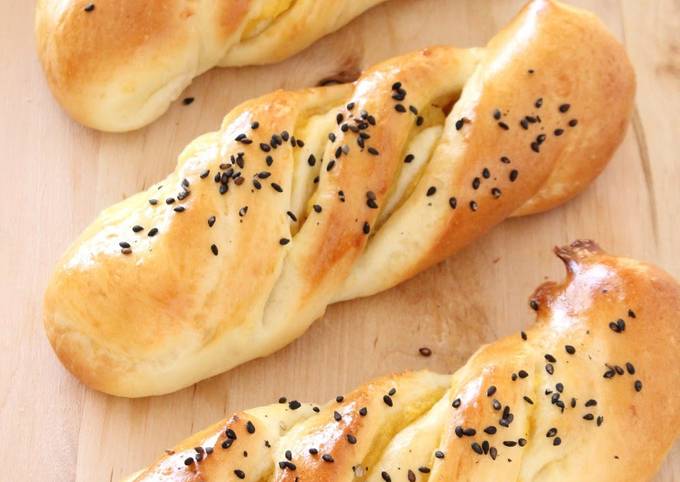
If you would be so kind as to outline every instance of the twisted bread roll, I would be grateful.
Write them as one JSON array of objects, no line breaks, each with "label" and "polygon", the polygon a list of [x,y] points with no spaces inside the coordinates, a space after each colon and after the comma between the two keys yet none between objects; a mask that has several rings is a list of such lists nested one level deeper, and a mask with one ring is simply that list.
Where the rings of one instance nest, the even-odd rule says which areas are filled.
[{"label": "twisted bread roll", "polygon": [[272,94],[243,104],[227,115],[220,130],[197,138],[180,156],[176,171],[158,184],[104,211],[66,252],[48,286],[44,311],[47,334],[60,359],[76,376],[95,389],[122,396],[142,396],[173,391],[279,349],[303,333],[335,301],[365,296],[387,289],[451,255],[509,216],[546,210],[577,194],[600,172],[623,137],[633,98],[634,77],[622,48],[592,15],[552,2],[536,0],[484,49],[460,50],[443,46],[392,59],[369,70],[354,84]]},{"label": "twisted bread roll", "polygon": [[36,12],[36,35],[39,55],[50,87],[56,98],[72,117],[87,126],[106,131],[127,131],[143,127],[161,116],[195,77],[216,66],[225,67],[273,63],[284,59],[304,49],[318,39],[338,29],[366,10],[385,0],[190,0],[38,0]]},{"label": "twisted bread roll", "polygon": [[256,480],[289,481],[444,482],[481,481],[640,482],[651,478],[680,432],[680,406],[672,401],[680,383],[680,370],[675,360],[680,348],[680,286],[661,270],[637,261],[605,255],[593,242],[578,242],[555,251],[567,265],[568,277],[562,284],[546,283],[536,291],[531,301],[538,313],[536,324],[526,331],[483,347],[452,378],[423,371],[378,379],[316,410],[296,402],[281,403],[240,413],[181,443],[172,455],[167,455],[128,481],[179,481]]}]

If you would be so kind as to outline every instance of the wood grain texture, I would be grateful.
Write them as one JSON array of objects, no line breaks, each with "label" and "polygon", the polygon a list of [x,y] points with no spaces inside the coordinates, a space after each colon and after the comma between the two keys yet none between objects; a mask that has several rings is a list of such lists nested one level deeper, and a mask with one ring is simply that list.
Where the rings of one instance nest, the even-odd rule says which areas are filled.
[{"label": "wood grain texture", "polygon": [[[197,98],[191,106],[176,105],[160,121],[143,130],[125,135],[102,134],[79,127],[66,117],[49,94],[34,52],[32,1],[0,0],[0,68],[0,142],[4,181],[0,211],[3,328],[0,334],[0,446],[14,481],[113,481],[152,461],[161,450],[234,410],[264,404],[284,395],[321,402],[373,376],[406,368],[456,369],[482,343],[517,330],[533,319],[526,298],[545,277],[562,278],[562,268],[549,249],[579,237],[594,238],[610,251],[655,262],[680,278],[680,259],[674,251],[680,243],[680,225],[676,220],[680,199],[680,165],[677,161],[680,100],[680,4],[675,0],[573,0],[575,4],[594,10],[627,46],[638,75],[637,111],[626,140],[603,175],[582,195],[564,207],[546,214],[508,221],[459,255],[393,290],[371,298],[335,305],[306,335],[283,351],[172,395],[132,401],[106,396],[84,388],[60,366],[42,332],[41,301],[48,274],[57,257],[99,210],[151,184],[173,168],[177,154],[193,137],[217,127],[225,112],[243,100],[279,88],[305,87],[340,72],[362,68],[390,56],[434,44],[481,45],[513,15],[523,0],[391,0],[296,57],[276,66],[212,71],[195,82],[185,94]],[[655,482],[680,481],[680,443],[676,445]],[[434,355],[425,359],[417,353],[420,346],[431,347]]]}]

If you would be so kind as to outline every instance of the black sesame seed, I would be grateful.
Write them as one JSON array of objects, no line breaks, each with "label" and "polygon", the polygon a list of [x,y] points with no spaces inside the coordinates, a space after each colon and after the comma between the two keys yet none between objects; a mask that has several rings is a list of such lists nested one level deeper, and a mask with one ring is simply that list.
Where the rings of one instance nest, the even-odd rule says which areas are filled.
[{"label": "black sesame seed", "polygon": [[364,222],[363,227],[362,229],[364,234],[368,235],[370,232],[370,226],[368,222]]},{"label": "black sesame seed", "polygon": [[373,147],[369,147],[367,150],[369,153],[376,156],[379,155],[379,151],[375,148]]},{"label": "black sesame seed", "polygon": [[392,398],[388,395],[384,395],[383,397],[383,401],[387,406],[391,407],[393,406],[393,402]]},{"label": "black sesame seed", "polygon": [[404,163],[411,163],[415,158],[416,157],[412,154],[408,154],[404,159]]},{"label": "black sesame seed", "polygon": [[495,109],[493,113],[493,118],[496,120],[500,120],[502,115],[500,110],[499,109]]},{"label": "black sesame seed", "polygon": [[279,244],[283,246],[289,244],[290,240],[291,239],[286,238],[282,238],[279,240]]},{"label": "black sesame seed", "polygon": [[459,408],[461,406],[461,402],[460,398],[457,398],[453,401],[452,406],[454,408]]},{"label": "black sesame seed", "polygon": [[488,388],[486,393],[487,397],[489,397],[493,396],[496,392],[497,391],[496,387],[492,385]]},{"label": "black sesame seed", "polygon": [[135,233],[137,233],[143,231],[144,229],[143,227],[139,225],[136,225],[132,227],[132,231]]},{"label": "black sesame seed", "polygon": [[619,319],[614,322],[610,322],[609,324],[609,328],[616,333],[621,333],[626,330],[625,329],[625,322],[623,319]]},{"label": "black sesame seed", "polygon": [[540,307],[538,302],[536,300],[532,299],[529,304],[530,308],[535,311],[538,311]]},{"label": "black sesame seed", "polygon": [[165,200],[166,204],[169,205],[173,204],[175,201],[175,199],[171,197]]},{"label": "black sesame seed", "polygon": [[403,104],[396,104],[394,107],[397,112],[401,113],[405,113],[407,110],[404,106]]},{"label": "black sesame seed", "polygon": [[256,429],[254,425],[251,421],[248,421],[246,425],[247,432],[250,434],[254,434],[256,430]]},{"label": "black sesame seed", "polygon": [[525,395],[524,397],[523,395],[523,399],[528,403],[532,405],[534,404],[533,400],[529,397]]},{"label": "black sesame seed", "polygon": [[636,392],[640,392],[642,389],[642,383],[640,380],[636,380],[634,383],[634,388]]},{"label": "black sesame seed", "polygon": [[626,364],[626,368],[629,374],[633,375],[634,373],[635,375],[635,368],[632,363],[628,362]]},{"label": "black sesame seed", "polygon": [[237,439],[237,436],[233,429],[229,428],[227,430],[226,428],[225,434],[228,439],[235,440]]},{"label": "black sesame seed", "polygon": [[195,461],[194,460],[192,457],[189,457],[184,460],[184,465],[188,466],[193,465]]},{"label": "black sesame seed", "polygon": [[351,434],[349,434],[348,433],[347,438],[348,443],[352,444],[356,444],[357,442],[357,440],[355,436]]},{"label": "black sesame seed", "polygon": [[154,206],[157,205],[158,201],[157,199],[149,199],[148,201],[150,205]]},{"label": "black sesame seed", "polygon": [[523,129],[527,130],[528,128],[528,121],[525,119],[521,119],[520,121],[520,125]]},{"label": "black sesame seed", "polygon": [[528,337],[527,336],[525,332],[521,330],[520,335],[522,339],[522,340],[526,341]]},{"label": "black sesame seed", "polygon": [[573,119],[568,122],[569,127],[574,127],[578,124],[578,120],[576,119]]},{"label": "black sesame seed", "polygon": [[440,459],[444,459],[445,457],[445,455],[443,451],[437,450],[434,454],[436,458]]},{"label": "black sesame seed", "polygon": [[477,211],[478,207],[478,205],[475,200],[471,201],[470,200],[469,206],[472,211]]},{"label": "black sesame seed", "polygon": [[465,122],[464,118],[460,118],[462,119],[457,120],[455,124],[456,131],[457,130],[461,130],[464,125]]},{"label": "black sesame seed", "polygon": [[211,245],[211,250],[213,254],[213,255],[217,256],[219,253],[218,247],[214,244]]},{"label": "black sesame seed", "polygon": [[560,128],[556,129],[555,129],[553,133],[554,135],[559,137],[560,136],[564,133],[564,130]]},{"label": "black sesame seed", "polygon": [[539,144],[536,142],[532,142],[530,146],[533,152],[539,153],[540,151],[540,144]]},{"label": "black sesame seed", "polygon": [[478,454],[481,455],[483,454],[483,450],[481,446],[476,442],[475,442],[471,444],[471,446],[472,450]]},{"label": "black sesame seed", "polygon": [[592,413],[587,413],[589,414],[585,414],[582,418],[585,420],[590,421],[594,420],[595,417],[594,416]]},{"label": "black sesame seed", "polygon": [[499,188],[495,187],[493,189],[492,187],[491,193],[494,198],[497,199],[501,196],[502,192]]},{"label": "black sesame seed", "polygon": [[535,101],[534,106],[537,108],[541,108],[543,104],[543,99],[541,98],[539,98]]},{"label": "black sesame seed", "polygon": [[359,413],[362,417],[367,415],[368,411],[366,407],[362,407],[359,411]]},{"label": "black sesame seed", "polygon": [[550,375],[553,375],[554,373],[554,367],[552,364],[548,363],[545,367],[546,372]]},{"label": "black sesame seed", "polygon": [[334,462],[334,458],[329,454],[326,454],[322,455],[322,458],[325,462],[332,463]]},{"label": "black sesame seed", "polygon": [[130,244],[128,242],[122,241],[124,242],[120,242],[119,245],[122,248],[130,248]]},{"label": "black sesame seed", "polygon": [[318,453],[318,449],[314,448],[310,448],[309,451],[310,454],[313,455],[317,455]]},{"label": "black sesame seed", "polygon": [[568,354],[572,355],[575,354],[576,351],[574,347],[570,345],[565,345],[565,350]]},{"label": "black sesame seed", "polygon": [[432,355],[432,351],[430,348],[426,347],[421,347],[419,350],[420,355],[425,356],[423,357],[428,357]]},{"label": "black sesame seed", "polygon": [[245,472],[239,469],[235,469],[234,472],[235,475],[240,479],[245,479],[246,475]]},{"label": "black sesame seed", "polygon": [[288,405],[291,410],[296,410],[300,408],[301,407],[301,403],[299,401],[295,400],[288,402]]},{"label": "black sesame seed", "polygon": [[511,182],[515,182],[518,177],[518,172],[516,169],[512,169],[509,175],[509,179]]},{"label": "black sesame seed", "polygon": [[546,436],[548,438],[554,437],[557,433],[557,428],[553,427],[547,431]]},{"label": "black sesame seed", "polygon": [[272,182],[271,185],[272,188],[276,191],[280,193],[283,192],[283,189],[279,184]]},{"label": "black sesame seed", "polygon": [[553,441],[553,446],[559,446],[561,443],[561,438],[559,437],[555,437],[555,439]]},{"label": "black sesame seed", "polygon": [[333,169],[336,163],[335,160],[331,160],[326,166],[326,171],[329,172]]},{"label": "black sesame seed", "polygon": [[340,413],[336,411],[334,411],[333,416],[335,421],[338,422],[342,420],[342,417]]},{"label": "black sesame seed", "polygon": [[450,197],[449,200],[449,204],[451,208],[452,209],[456,209],[457,205],[457,199],[454,197]]},{"label": "black sesame seed", "polygon": [[566,103],[565,104],[561,104],[559,107],[559,111],[560,113],[564,113],[568,112],[570,108],[570,104]]},{"label": "black sesame seed", "polygon": [[556,361],[555,357],[550,354],[545,354],[544,357],[547,361],[552,363],[556,363],[557,359]]},{"label": "black sesame seed", "polygon": [[154,237],[158,232],[158,228],[153,228],[147,233],[148,237]]},{"label": "black sesame seed", "polygon": [[424,117],[420,115],[416,117],[416,124],[417,126],[421,126],[424,122]]},{"label": "black sesame seed", "polygon": [[392,482],[391,476],[385,471],[382,471],[381,474],[381,478],[382,478],[384,482]]},{"label": "black sesame seed", "polygon": [[524,379],[528,377],[528,373],[524,370],[519,370],[518,372],[518,376],[522,379]]},{"label": "black sesame seed", "polygon": [[494,426],[489,426],[484,429],[484,432],[490,435],[492,435],[496,433],[497,431],[496,427]]},{"label": "black sesame seed", "polygon": [[187,209],[183,206],[178,206],[173,209],[173,210],[178,213],[181,213],[185,211]]},{"label": "black sesame seed", "polygon": [[437,190],[435,186],[431,186],[427,189],[426,196],[428,197],[433,196],[436,192]]},{"label": "black sesame seed", "polygon": [[475,177],[473,180],[472,185],[473,189],[477,190],[479,188],[481,181],[479,177]]},{"label": "black sesame seed", "polygon": [[253,179],[252,182],[253,186],[258,190],[260,190],[262,186],[260,182],[256,179]]},{"label": "black sesame seed", "polygon": [[504,122],[498,122],[498,126],[502,128],[504,130],[509,130],[509,126]]}]

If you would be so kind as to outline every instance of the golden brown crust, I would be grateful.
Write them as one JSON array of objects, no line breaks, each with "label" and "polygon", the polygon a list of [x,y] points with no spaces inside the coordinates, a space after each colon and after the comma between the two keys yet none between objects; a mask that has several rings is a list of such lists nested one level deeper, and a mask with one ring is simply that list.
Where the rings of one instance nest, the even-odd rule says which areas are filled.
[{"label": "golden brown crust", "polygon": [[217,0],[100,0],[96,2],[85,0],[39,0],[36,9],[36,36],[39,54],[50,88],[61,105],[78,121],[90,127],[107,131],[126,131],[142,127],[159,117],[190,83],[194,77],[217,65],[241,65],[267,63],[283,59],[303,49],[319,38],[339,28],[367,9],[384,0],[365,0],[349,2],[338,2],[334,0]]},{"label": "golden brown crust", "polygon": [[[279,91],[239,106],[226,117],[220,130],[198,138],[181,155],[176,171],[162,182],[104,211],[64,255],[47,289],[44,322],[53,347],[68,369],[93,388],[123,396],[142,396],[175,390],[276,350],[303,333],[331,302],[367,295],[389,288],[458,250],[539,196],[532,209],[565,201],[580,188],[561,189],[575,171],[586,181],[598,173],[621,138],[632,100],[633,76],[622,49],[592,17],[548,1],[536,0],[486,50],[437,47],[391,59],[365,72],[355,84],[290,92]],[[562,58],[590,67],[576,70]],[[527,115],[533,117],[526,130],[519,124]],[[586,46],[575,40],[586,35],[591,40]],[[618,94],[611,92],[613,79],[617,77]],[[617,106],[603,108],[605,97]],[[568,45],[571,53],[557,56]]]},{"label": "golden brown crust", "polygon": [[[484,346],[451,378],[426,372],[407,373],[374,380],[286,428],[266,458],[275,481],[312,481],[335,482],[358,480],[373,482],[408,480],[443,482],[502,480],[507,482],[557,480],[564,482],[637,482],[651,478],[680,433],[680,406],[669,402],[676,395],[680,372],[675,359],[680,347],[680,285],[663,271],[642,262],[606,255],[592,241],[581,241],[555,251],[567,264],[567,279],[561,283],[545,283],[530,297],[537,312],[537,322],[527,331]],[[136,481],[158,481],[158,468],[168,465],[165,457]],[[191,480],[192,471],[180,467],[172,480]],[[227,460],[212,463],[224,472],[235,467]],[[209,464],[208,460],[197,465],[206,475]],[[182,446],[196,445],[196,436]],[[258,410],[272,411],[276,405]],[[222,480],[206,476],[204,481]]]}]

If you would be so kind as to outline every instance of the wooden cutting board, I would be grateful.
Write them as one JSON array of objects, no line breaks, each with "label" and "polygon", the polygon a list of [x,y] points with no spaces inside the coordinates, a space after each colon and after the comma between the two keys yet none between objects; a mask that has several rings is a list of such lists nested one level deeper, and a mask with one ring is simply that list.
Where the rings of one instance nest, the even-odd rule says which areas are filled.
[{"label": "wooden cutting board", "polygon": [[[140,131],[124,135],[101,134],[76,125],[59,109],[48,91],[35,56],[32,29],[34,1],[1,0],[0,33],[0,143],[4,183],[0,211],[0,248],[2,327],[0,338],[0,449],[6,466],[0,479],[19,481],[114,481],[152,461],[162,450],[233,410],[269,403],[282,395],[321,402],[373,376],[413,367],[453,372],[479,345],[520,329],[534,319],[526,303],[534,288],[547,278],[560,279],[565,273],[550,249],[580,237],[594,238],[610,251],[653,261],[680,278],[680,259],[675,248],[680,245],[680,165],[677,155],[680,135],[680,4],[675,0],[574,0],[575,4],[593,9],[626,44],[638,74],[637,108],[628,135],[606,171],[585,194],[551,213],[508,221],[452,259],[379,296],[335,305],[305,336],[282,351],[172,395],[139,400],[124,400],[89,391],[61,367],[42,332],[41,300],[48,274],[58,256],[99,210],[151,184],[173,169],[177,153],[195,136],[218,127],[223,115],[239,102],[275,89],[315,85],[320,79],[359,69],[391,56],[434,44],[482,45],[517,11],[523,0],[394,0],[373,10],[296,57],[276,66],[213,71],[196,81],[185,94],[197,100],[190,106],[175,105],[160,121]],[[680,443],[676,445],[655,481],[680,481]],[[679,387],[669,387],[669,403],[679,403]],[[425,345],[434,353],[426,359],[417,352]]]}]

